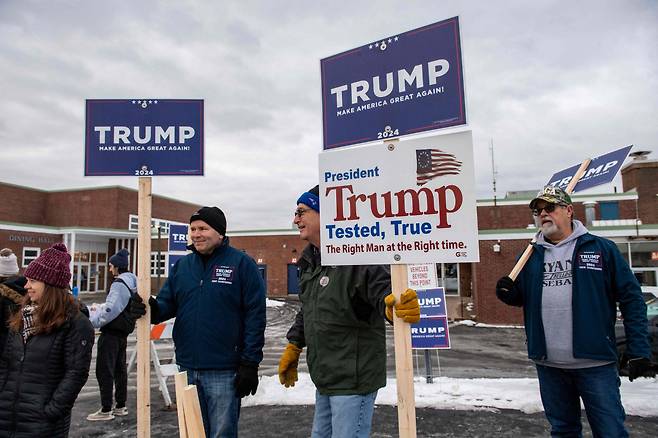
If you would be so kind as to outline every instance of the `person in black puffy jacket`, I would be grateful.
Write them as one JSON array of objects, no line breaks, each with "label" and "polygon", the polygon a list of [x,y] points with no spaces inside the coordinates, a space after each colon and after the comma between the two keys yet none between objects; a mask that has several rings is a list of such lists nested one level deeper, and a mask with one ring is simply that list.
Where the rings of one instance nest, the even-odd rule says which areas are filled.
[{"label": "person in black puffy jacket", "polygon": [[71,276],[69,265],[71,258],[63,244],[56,244],[46,250],[28,266],[25,272],[27,278],[26,295],[19,310],[10,320],[8,337],[0,362],[0,438],[56,437],[68,437],[73,404],[88,378],[94,335],[93,327],[67,289]]}]

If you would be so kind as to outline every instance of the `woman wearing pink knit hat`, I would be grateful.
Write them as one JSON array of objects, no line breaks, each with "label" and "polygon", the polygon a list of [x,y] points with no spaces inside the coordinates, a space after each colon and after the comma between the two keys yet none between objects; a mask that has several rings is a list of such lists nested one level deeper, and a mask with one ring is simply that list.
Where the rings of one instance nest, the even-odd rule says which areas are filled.
[{"label": "woman wearing pink knit hat", "polygon": [[0,364],[0,437],[68,437],[72,407],[81,389],[87,381],[94,339],[94,331],[87,317],[81,313],[78,305],[69,291],[71,257],[64,244],[58,243],[43,251],[39,257],[30,263],[24,273],[27,280],[25,288],[27,292],[20,309],[10,321],[10,330]]}]

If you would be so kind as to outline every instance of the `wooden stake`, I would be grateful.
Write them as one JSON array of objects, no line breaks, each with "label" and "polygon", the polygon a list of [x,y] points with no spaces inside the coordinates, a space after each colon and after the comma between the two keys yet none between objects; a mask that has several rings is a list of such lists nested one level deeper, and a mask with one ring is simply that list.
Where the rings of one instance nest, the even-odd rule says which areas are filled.
[{"label": "wooden stake", "polygon": [[136,333],[137,341],[137,433],[138,438],[150,438],[150,309],[148,302],[151,290],[151,231],[152,181],[151,177],[139,177],[138,210],[138,293],[146,305],[146,314],[137,321],[137,329]]},{"label": "wooden stake", "polygon": [[187,427],[185,418],[184,403],[184,391],[188,384],[187,375],[186,371],[175,374],[175,382],[176,400],[177,412],[179,427],[179,434],[180,438],[188,438]]},{"label": "wooden stake", "polygon": [[189,437],[198,438],[205,438],[205,432],[202,419],[200,405],[198,397],[197,389],[195,385],[188,385],[184,391],[184,405],[185,417],[187,432]]},{"label": "wooden stake", "polygon": [[[411,343],[411,329],[410,324],[397,317],[393,311],[394,327],[394,339],[398,405],[399,438],[416,438],[416,423],[413,378],[413,365]],[[391,265],[392,292],[398,302],[400,295],[408,288],[407,265],[402,264],[398,265]]]},{"label": "wooden stake", "polygon": [[[529,259],[533,251],[533,243],[537,242],[534,237],[526,248],[524,252],[508,276],[513,280],[515,280],[520,272],[523,268]],[[569,183],[565,191],[566,193],[571,194],[574,188],[580,179],[584,174],[591,161],[589,158],[584,161],[576,172],[574,176]]]}]

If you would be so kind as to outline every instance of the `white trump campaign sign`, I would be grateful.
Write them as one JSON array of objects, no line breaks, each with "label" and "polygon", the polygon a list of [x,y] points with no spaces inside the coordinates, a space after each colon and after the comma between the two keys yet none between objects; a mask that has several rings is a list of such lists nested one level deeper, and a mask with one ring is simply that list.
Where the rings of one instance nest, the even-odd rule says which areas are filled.
[{"label": "white trump campaign sign", "polygon": [[380,264],[407,264],[449,262],[479,262],[472,140],[471,131],[456,133],[320,153],[321,252],[323,265]]}]

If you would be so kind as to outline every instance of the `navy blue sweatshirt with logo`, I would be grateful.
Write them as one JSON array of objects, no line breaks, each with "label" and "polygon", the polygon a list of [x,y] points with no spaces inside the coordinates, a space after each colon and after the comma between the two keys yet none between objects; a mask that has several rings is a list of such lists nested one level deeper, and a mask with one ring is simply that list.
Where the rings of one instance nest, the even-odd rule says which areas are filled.
[{"label": "navy blue sweatshirt with logo", "polygon": [[266,322],[266,301],[265,286],[256,264],[248,255],[230,246],[228,236],[222,242],[209,257],[205,258],[195,251],[178,261],[170,270],[168,279],[157,297],[159,318],[154,323],[176,317],[173,332],[177,363],[185,368],[203,370],[236,370],[240,362],[258,365],[263,357],[264,333]]}]

